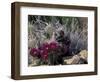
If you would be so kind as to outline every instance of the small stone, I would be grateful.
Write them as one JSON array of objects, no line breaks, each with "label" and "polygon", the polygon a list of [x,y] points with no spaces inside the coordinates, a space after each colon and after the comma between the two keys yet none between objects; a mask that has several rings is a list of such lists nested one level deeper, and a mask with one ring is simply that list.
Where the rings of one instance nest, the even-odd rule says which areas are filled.
[{"label": "small stone", "polygon": [[80,59],[81,58],[77,55],[74,55],[73,57],[69,59],[65,59],[64,62],[66,64],[78,64]]},{"label": "small stone", "polygon": [[79,57],[87,61],[88,54],[87,50],[83,50],[77,55],[81,56]]}]

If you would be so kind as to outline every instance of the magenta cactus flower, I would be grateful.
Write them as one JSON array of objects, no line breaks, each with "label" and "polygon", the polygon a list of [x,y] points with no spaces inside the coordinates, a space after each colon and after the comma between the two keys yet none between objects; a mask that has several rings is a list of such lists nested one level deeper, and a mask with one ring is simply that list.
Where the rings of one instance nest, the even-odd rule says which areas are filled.
[{"label": "magenta cactus flower", "polygon": [[41,58],[45,60],[48,58],[48,51],[44,49],[39,50],[40,52]]},{"label": "magenta cactus flower", "polygon": [[48,58],[48,54],[50,49],[50,47],[48,43],[44,43],[39,47],[39,51],[42,59],[46,60]]},{"label": "magenta cactus flower", "polygon": [[47,60],[48,59],[48,55],[52,50],[56,50],[58,48],[58,44],[55,42],[51,42],[50,44],[46,43],[43,43],[38,49],[40,55],[42,59]]},{"label": "magenta cactus flower", "polygon": [[43,54],[42,58],[45,60],[48,59],[48,51],[44,51]]},{"label": "magenta cactus flower", "polygon": [[45,43],[42,45],[44,50],[49,51],[50,47],[48,43]]},{"label": "magenta cactus flower", "polygon": [[39,54],[39,53],[38,49],[34,48],[33,48],[30,50],[30,54],[34,57],[38,56]]},{"label": "magenta cactus flower", "polygon": [[52,50],[56,50],[58,46],[59,45],[55,42],[51,42],[50,45],[50,49]]}]

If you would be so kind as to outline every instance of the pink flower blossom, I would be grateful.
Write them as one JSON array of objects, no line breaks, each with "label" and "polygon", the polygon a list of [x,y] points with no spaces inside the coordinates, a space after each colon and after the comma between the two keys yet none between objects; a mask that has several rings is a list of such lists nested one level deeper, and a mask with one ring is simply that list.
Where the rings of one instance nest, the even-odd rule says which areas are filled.
[{"label": "pink flower blossom", "polygon": [[48,43],[45,43],[42,45],[44,50],[49,51],[50,47]]},{"label": "pink flower blossom", "polygon": [[42,59],[46,60],[48,57],[48,51],[44,49],[40,49],[42,50],[38,50],[40,51],[40,56],[41,54]]},{"label": "pink flower blossom", "polygon": [[56,50],[58,46],[59,45],[55,42],[51,42],[50,45],[50,49],[52,50]]},{"label": "pink flower blossom", "polygon": [[33,47],[30,51],[30,54],[33,56],[38,56],[39,54],[38,49],[34,48]]}]

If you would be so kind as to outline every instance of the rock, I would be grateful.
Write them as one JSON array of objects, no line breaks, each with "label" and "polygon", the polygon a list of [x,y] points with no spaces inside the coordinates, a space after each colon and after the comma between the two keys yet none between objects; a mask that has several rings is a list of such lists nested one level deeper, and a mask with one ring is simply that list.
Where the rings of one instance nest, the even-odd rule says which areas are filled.
[{"label": "rock", "polygon": [[81,51],[76,55],[72,56],[68,58],[65,58],[64,60],[64,64],[87,64],[88,63],[87,60],[88,54],[87,50],[83,50]]},{"label": "rock", "polygon": [[79,64],[86,64],[89,63],[85,60],[81,58],[80,59]]},{"label": "rock", "polygon": [[88,54],[87,50],[83,50],[77,55],[81,56],[79,57],[87,61]]},{"label": "rock", "polygon": [[80,59],[81,58],[77,55],[74,55],[73,57],[69,59],[65,59],[64,62],[66,64],[78,64]]}]

